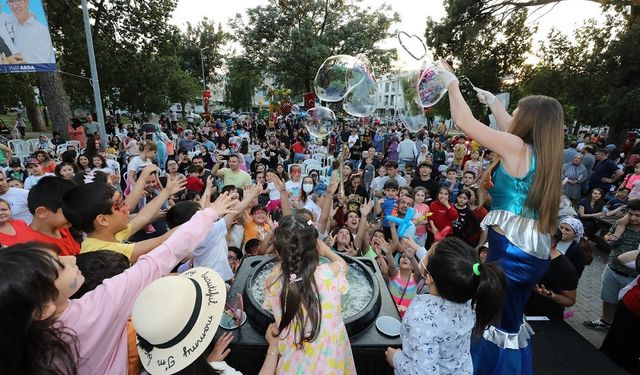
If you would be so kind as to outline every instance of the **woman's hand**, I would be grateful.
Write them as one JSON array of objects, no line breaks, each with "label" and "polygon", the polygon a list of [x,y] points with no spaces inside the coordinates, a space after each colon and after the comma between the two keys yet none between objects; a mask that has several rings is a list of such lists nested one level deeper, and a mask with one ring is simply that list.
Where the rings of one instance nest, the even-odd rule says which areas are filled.
[{"label": "woman's hand", "polygon": [[271,349],[275,348],[277,350],[279,339],[278,335],[277,334],[277,327],[275,323],[271,323],[268,327],[265,333],[265,339]]},{"label": "woman's hand", "polygon": [[207,358],[207,362],[222,362],[227,356],[230,352],[228,346],[231,342],[233,340],[233,336],[230,332],[226,332],[217,340],[214,347],[212,351]]}]

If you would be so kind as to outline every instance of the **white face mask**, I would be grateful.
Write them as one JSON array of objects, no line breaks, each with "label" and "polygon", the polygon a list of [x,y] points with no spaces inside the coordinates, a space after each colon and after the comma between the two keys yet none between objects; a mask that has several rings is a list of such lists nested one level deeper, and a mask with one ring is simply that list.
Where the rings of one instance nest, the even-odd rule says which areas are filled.
[{"label": "white face mask", "polygon": [[302,188],[305,193],[311,193],[313,190],[313,184],[303,184]]}]

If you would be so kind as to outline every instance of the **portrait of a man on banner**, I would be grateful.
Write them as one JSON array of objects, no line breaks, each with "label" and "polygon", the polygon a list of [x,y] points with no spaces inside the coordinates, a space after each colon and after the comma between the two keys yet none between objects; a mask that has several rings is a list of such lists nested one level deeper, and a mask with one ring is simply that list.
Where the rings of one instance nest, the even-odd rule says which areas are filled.
[{"label": "portrait of a man on banner", "polygon": [[[55,56],[44,11],[41,0],[0,0],[0,65],[0,72],[50,71],[55,70]],[[11,65],[18,65],[12,69]]]}]

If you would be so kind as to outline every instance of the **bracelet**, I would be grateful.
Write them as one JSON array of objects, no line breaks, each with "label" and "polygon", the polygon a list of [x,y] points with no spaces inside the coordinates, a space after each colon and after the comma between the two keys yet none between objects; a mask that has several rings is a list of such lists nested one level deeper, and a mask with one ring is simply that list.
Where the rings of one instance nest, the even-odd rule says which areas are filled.
[{"label": "bracelet", "polygon": [[274,352],[268,351],[267,354],[270,355],[277,357],[279,356],[279,353],[278,352]]}]

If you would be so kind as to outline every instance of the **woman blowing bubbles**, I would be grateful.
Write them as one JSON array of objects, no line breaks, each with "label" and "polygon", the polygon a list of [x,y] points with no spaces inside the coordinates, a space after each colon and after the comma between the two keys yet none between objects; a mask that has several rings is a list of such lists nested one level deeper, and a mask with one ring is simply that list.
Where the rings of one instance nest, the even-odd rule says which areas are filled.
[{"label": "woman blowing bubbles", "polygon": [[443,71],[441,77],[448,88],[451,112],[454,121],[466,134],[499,156],[486,172],[484,184],[492,198],[491,210],[482,222],[483,229],[488,227],[489,252],[487,262],[499,262],[507,278],[507,287],[500,320],[485,330],[482,337],[473,342],[471,348],[475,374],[533,374],[531,345],[529,345],[530,327],[525,323],[523,314],[526,303],[536,283],[545,273],[549,265],[550,249],[550,233],[556,232],[557,214],[561,192],[563,133],[563,109],[557,100],[544,96],[528,96],[519,101],[517,109],[512,118],[490,92],[475,88],[482,103],[489,106],[500,130],[491,129],[474,118],[460,91],[458,79],[449,71]]}]

